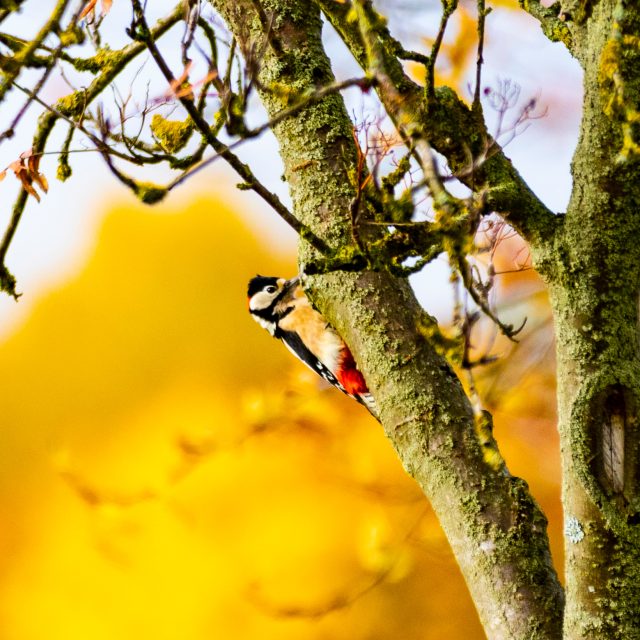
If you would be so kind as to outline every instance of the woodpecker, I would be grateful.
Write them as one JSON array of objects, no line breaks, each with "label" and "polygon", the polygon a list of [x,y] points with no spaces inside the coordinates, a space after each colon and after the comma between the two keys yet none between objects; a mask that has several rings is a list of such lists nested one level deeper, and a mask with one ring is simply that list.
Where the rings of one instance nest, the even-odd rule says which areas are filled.
[{"label": "woodpecker", "polygon": [[290,280],[282,278],[262,276],[258,275],[250,280],[248,287],[248,307],[253,318],[275,338],[281,340],[290,351],[305,364],[331,384],[364,405],[374,417],[378,416],[375,403],[348,347],[339,335],[311,305],[302,288],[297,277]]}]

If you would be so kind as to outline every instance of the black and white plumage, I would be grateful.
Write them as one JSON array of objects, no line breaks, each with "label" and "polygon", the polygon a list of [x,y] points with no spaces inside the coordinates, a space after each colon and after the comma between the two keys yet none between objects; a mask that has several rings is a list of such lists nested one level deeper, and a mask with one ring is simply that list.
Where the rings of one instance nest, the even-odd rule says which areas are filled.
[{"label": "black and white plumage", "polygon": [[377,417],[377,411],[375,403],[348,347],[337,333],[311,305],[299,283],[298,278],[288,280],[276,277],[256,276],[248,284],[248,306],[253,318],[274,337],[282,341],[293,354],[328,382],[367,407],[372,414]]}]

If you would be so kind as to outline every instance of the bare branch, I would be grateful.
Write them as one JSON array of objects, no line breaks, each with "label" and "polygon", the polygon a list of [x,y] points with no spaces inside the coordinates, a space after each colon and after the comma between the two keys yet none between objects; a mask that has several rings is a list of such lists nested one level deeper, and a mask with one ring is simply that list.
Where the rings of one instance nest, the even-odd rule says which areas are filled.
[{"label": "bare branch", "polygon": [[[192,95],[177,95],[179,100],[206,141],[241,177],[247,186],[259,195],[298,233],[322,253],[328,253],[328,246],[313,234],[291,214],[277,196],[270,191],[254,176],[249,167],[238,158],[229,148],[214,135],[210,127],[196,106]],[[151,55],[170,86],[176,85],[176,79],[156,45],[153,35],[148,28],[142,6],[138,0],[132,0],[134,11],[134,22],[130,29],[131,34],[135,32],[148,49]],[[166,190],[174,188],[179,182],[173,181]]]},{"label": "bare branch", "polygon": [[20,73],[24,64],[28,62],[33,54],[47,37],[59,24],[60,19],[70,0],[58,0],[56,5],[49,18],[35,37],[31,40],[18,52],[14,54],[12,67],[2,74],[3,76],[0,82],[0,99],[1,101]]},{"label": "bare branch", "polygon": [[[367,78],[354,78],[319,88],[289,108],[281,110],[277,115],[255,128],[245,130],[241,139],[227,146],[226,149],[230,151],[252,138],[257,137],[267,130],[272,128],[282,121],[295,115],[302,109],[321,100],[326,96],[340,91],[352,86],[357,86],[364,90],[374,85],[374,80]],[[171,190],[199,171],[216,161],[217,155],[206,159],[190,169],[170,183]]]},{"label": "bare branch", "polygon": [[[369,1],[359,2],[362,19],[355,24],[347,19],[348,7],[332,0],[317,0],[323,12],[331,22],[361,67],[375,76],[388,78],[388,82],[378,82],[376,89],[384,106],[398,128],[404,128],[408,137],[423,137],[438,152],[446,157],[453,174],[460,177],[461,181],[474,190],[483,189],[486,193],[487,210],[498,212],[531,243],[540,242],[554,234],[558,224],[558,218],[538,199],[503,153],[500,147],[492,141],[480,114],[473,113],[449,88],[437,89],[433,98],[425,101],[423,89],[406,76],[395,52],[399,46]],[[469,165],[469,150],[472,157],[478,157],[486,146],[482,141],[489,141],[495,152],[470,174],[465,172]],[[372,70],[370,52],[374,41],[380,56]],[[370,34],[369,43],[365,42],[361,29],[364,23]]]},{"label": "bare branch", "polygon": [[[15,82],[19,72],[5,74],[0,87],[0,100],[9,85],[18,87],[33,100],[44,106],[47,111],[41,119],[33,141],[33,155],[41,155],[45,150],[47,141],[52,130],[58,120],[62,119],[69,123],[73,130],[80,129],[101,149],[117,156],[119,152],[109,147],[84,128],[81,123],[87,107],[113,80],[125,66],[145,49],[143,43],[135,42],[120,50],[111,52],[110,64],[101,69],[98,75],[87,88],[60,99],[54,108],[38,97],[34,91],[18,86]],[[4,262],[8,249],[17,229],[26,204],[27,192],[22,189],[14,206],[11,220],[0,245],[0,288],[16,298],[15,279],[8,270]],[[60,0],[50,18],[34,40],[16,56],[17,61],[25,60],[40,46],[47,35],[57,24],[68,1]],[[183,6],[180,2],[168,16],[158,21],[151,31],[153,37],[159,37],[179,21],[182,15]],[[68,175],[68,164],[62,173]],[[67,140],[70,144],[70,134]]]},{"label": "bare branch", "polygon": [[562,42],[571,53],[573,50],[573,36],[568,24],[560,18],[562,11],[560,2],[555,2],[546,8],[539,0],[518,0],[520,7],[540,22],[542,30],[549,40],[556,42]]},{"label": "bare branch", "polygon": [[480,97],[481,93],[481,81],[482,67],[484,63],[483,53],[484,47],[485,23],[486,17],[492,8],[485,8],[485,0],[477,0],[477,21],[478,43],[477,51],[476,74],[473,104],[473,108],[477,110],[481,109]]},{"label": "bare branch", "polygon": [[449,19],[457,7],[457,0],[452,1],[442,0],[443,14],[442,12],[439,28],[435,40],[434,40],[426,69],[426,81],[425,90],[428,97],[435,98],[435,67],[442,42],[445,34]]}]

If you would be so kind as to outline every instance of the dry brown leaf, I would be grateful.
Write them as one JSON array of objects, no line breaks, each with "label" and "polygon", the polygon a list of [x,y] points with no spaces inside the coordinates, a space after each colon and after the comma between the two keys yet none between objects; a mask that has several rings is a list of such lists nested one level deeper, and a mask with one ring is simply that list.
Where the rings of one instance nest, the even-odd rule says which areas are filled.
[{"label": "dry brown leaf", "polygon": [[38,185],[43,192],[47,193],[49,188],[48,181],[44,175],[39,172],[39,164],[41,156],[38,154],[33,155],[32,148],[20,154],[19,159],[11,163],[2,173],[2,178],[4,178],[8,169],[12,170],[26,192],[34,197],[39,203],[41,199],[40,195],[33,186],[34,181]]},{"label": "dry brown leaf", "polygon": [[181,75],[170,83],[168,94],[178,98],[185,97],[191,97],[193,100],[192,86],[188,81],[189,74],[192,64],[190,60],[185,66]]},{"label": "dry brown leaf", "polygon": [[37,173],[32,174],[33,179],[40,188],[45,194],[48,193],[49,186],[48,181],[44,175],[40,173],[36,172]]},{"label": "dry brown leaf", "polygon": [[27,159],[27,166],[29,173],[33,175],[38,173],[39,168],[39,164],[41,156],[39,155],[34,155],[31,153]]},{"label": "dry brown leaf", "polygon": [[[79,15],[79,19],[82,19],[86,17],[90,12],[94,10],[97,3],[97,0],[90,0]],[[103,9],[104,7],[104,2],[103,4]]]},{"label": "dry brown leaf", "polygon": [[16,177],[20,180],[22,186],[27,193],[31,195],[40,203],[40,197],[35,189],[32,184],[33,181],[27,170],[25,166],[20,163],[18,168],[14,169]]}]

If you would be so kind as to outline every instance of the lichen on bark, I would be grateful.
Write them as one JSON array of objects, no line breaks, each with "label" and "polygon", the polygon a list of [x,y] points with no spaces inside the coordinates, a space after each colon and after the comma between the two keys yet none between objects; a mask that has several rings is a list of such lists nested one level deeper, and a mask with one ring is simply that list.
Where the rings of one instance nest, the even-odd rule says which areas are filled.
[{"label": "lichen on bark", "polygon": [[[304,278],[305,288],[319,309],[348,342],[380,406],[384,429],[409,473],[416,479],[431,501],[460,564],[482,620],[491,638],[558,638],[560,633],[563,595],[550,559],[545,518],[523,482],[504,473],[502,467],[486,461],[471,404],[448,364],[420,330],[422,312],[407,282],[384,271],[334,272]],[[314,233],[325,240],[336,252],[351,244],[349,204],[354,195],[353,168],[356,157],[351,124],[341,97],[335,94],[305,108],[274,126],[296,215]],[[330,84],[334,79],[321,40],[321,20],[316,4],[302,0],[272,0],[264,6],[273,16],[270,37],[278,40],[278,47],[270,45],[252,1],[211,0],[246,53],[258,44],[264,52],[259,71],[262,100],[271,118],[288,106],[285,85],[301,92]],[[317,258],[317,254],[303,241],[299,258],[302,266]]]},{"label": "lichen on bark", "polygon": [[561,436],[564,508],[584,534],[580,539],[566,537],[566,588],[565,637],[570,638],[621,639],[640,637],[640,562],[638,518],[638,393],[640,378],[638,331],[638,293],[640,289],[640,248],[637,242],[640,232],[638,162],[629,151],[627,95],[637,105],[640,52],[634,44],[640,32],[640,14],[628,3],[611,0],[601,0],[591,6],[589,19],[574,27],[575,52],[584,69],[585,98],[580,138],[573,160],[573,192],[554,251],[544,255],[557,336],[559,428]]}]

